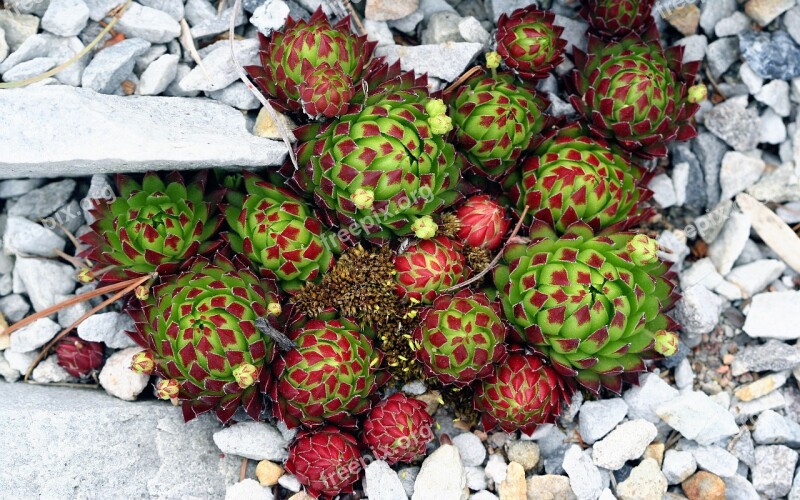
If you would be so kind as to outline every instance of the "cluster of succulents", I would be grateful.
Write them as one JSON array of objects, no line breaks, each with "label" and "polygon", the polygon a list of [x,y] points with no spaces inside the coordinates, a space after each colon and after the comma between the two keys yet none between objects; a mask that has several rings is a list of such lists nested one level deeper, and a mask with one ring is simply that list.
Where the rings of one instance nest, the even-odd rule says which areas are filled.
[{"label": "cluster of succulents", "polygon": [[[531,432],[540,424],[553,422],[575,390],[619,392],[624,381],[634,382],[652,359],[675,353],[678,327],[665,313],[677,300],[670,266],[658,257],[657,242],[634,228],[651,214],[646,185],[652,174],[642,160],[664,155],[668,142],[693,136],[691,119],[705,91],[694,83],[697,63],[681,63],[681,50],[661,48],[645,1],[585,0],[583,12],[595,32],[586,53],[574,48],[573,104],[584,119],[567,124],[547,114],[548,101],[534,87],[563,61],[566,44],[552,14],[529,7],[500,18],[496,38],[497,51],[486,54],[486,68],[439,95],[432,93],[425,78],[373,56],[374,43],[352,33],[347,18],[333,25],[319,10],[307,21],[288,20],[285,28],[262,38],[261,64],[246,69],[273,106],[304,123],[295,130],[297,169],[289,162],[266,181],[255,174],[197,179],[187,184],[178,176],[145,175],[142,184],[121,176],[117,200],[97,204],[93,231],[82,238],[100,281],[142,283],[124,305],[137,324],[131,336],[144,350],[133,358],[132,370],[157,376],[156,395],[181,405],[187,420],[209,411],[229,423],[240,406],[255,420],[270,415],[301,431],[291,444],[286,468],[313,494],[327,498],[350,491],[362,472],[361,451],[365,448],[391,464],[414,461],[433,438],[431,417],[423,401],[386,389],[419,378],[480,415],[485,429]],[[59,363],[83,377],[102,361],[102,351],[73,339],[59,346]]]}]

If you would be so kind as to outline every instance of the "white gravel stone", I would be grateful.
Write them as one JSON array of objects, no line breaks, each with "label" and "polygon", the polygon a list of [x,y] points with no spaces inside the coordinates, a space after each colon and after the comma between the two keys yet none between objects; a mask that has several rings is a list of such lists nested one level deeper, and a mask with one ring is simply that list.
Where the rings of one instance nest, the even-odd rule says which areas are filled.
[{"label": "white gravel stone", "polygon": [[783,292],[761,293],[754,296],[747,312],[747,317],[743,329],[751,338],[772,338],[784,340],[800,339],[800,325],[789,311],[800,311],[800,291],[785,291]]},{"label": "white gravel stone", "polygon": [[743,12],[736,12],[730,16],[720,20],[715,27],[715,33],[718,38],[735,35],[747,29],[750,25],[750,20]]},{"label": "white gravel stone", "polygon": [[66,37],[78,35],[85,27],[88,21],[89,15],[89,9],[83,0],[49,0],[49,5],[44,15],[41,20],[41,25],[42,29],[59,36]]},{"label": "white gravel stone", "polygon": [[17,216],[11,216],[7,219],[3,242],[4,249],[8,252],[19,255],[32,255],[46,257],[53,257],[57,255],[57,251],[63,251],[66,244],[65,240],[50,230],[26,218]]},{"label": "white gravel stone", "polygon": [[112,94],[118,89],[122,82],[130,76],[135,64],[135,59],[150,48],[150,42],[137,38],[130,38],[99,51],[85,69],[82,78],[82,86],[105,94]]},{"label": "white gravel stone", "polygon": [[786,418],[771,409],[760,413],[752,434],[754,441],[758,444],[785,444],[791,447],[796,447],[800,446],[800,424]]},{"label": "white gravel stone", "polygon": [[140,0],[140,2],[143,6],[150,7],[168,13],[174,20],[179,21],[185,17],[185,12],[183,0]]},{"label": "white gravel stone", "polygon": [[[228,7],[219,14],[198,24],[193,25],[190,31],[193,38],[198,39],[220,34],[229,30],[229,23],[232,12],[232,7]],[[236,27],[247,23],[247,18],[244,14],[244,10],[240,10],[236,15],[234,23]],[[216,6],[214,10],[216,11]]]},{"label": "white gravel stone", "polygon": [[688,451],[681,451],[670,449],[666,451],[663,460],[662,471],[666,478],[669,485],[679,484],[692,475],[697,469],[697,463],[692,453]]},{"label": "white gravel stone", "polygon": [[486,46],[490,43],[491,39],[490,35],[482,25],[479,20],[472,16],[468,16],[461,19],[458,23],[458,29],[461,36],[465,41],[469,42],[480,43]]},{"label": "white gravel stone", "polygon": [[213,439],[217,446],[223,453],[236,455],[254,460],[284,461],[288,456],[288,442],[275,427],[267,423],[261,422],[244,421],[231,426],[214,433]]},{"label": "white gravel stone", "polygon": [[467,466],[480,466],[486,458],[486,449],[479,437],[472,433],[463,433],[453,438],[453,445],[457,447],[464,465]]},{"label": "white gravel stone", "polygon": [[762,291],[772,282],[780,277],[786,269],[786,265],[782,261],[774,259],[763,259],[741,266],[734,267],[725,279],[741,288],[743,292],[744,297],[748,298]]},{"label": "white gravel stone", "polygon": [[372,462],[366,467],[364,481],[365,486],[364,489],[367,496],[370,500],[406,500],[407,498],[401,482],[396,472],[384,461],[377,460]]},{"label": "white gravel stone", "polygon": [[225,500],[273,500],[273,494],[270,489],[262,486],[254,479],[247,478],[237,483],[229,486],[226,488]]},{"label": "white gravel stone", "polygon": [[250,19],[250,23],[257,27],[262,34],[267,35],[273,31],[282,27],[285,23],[290,12],[289,6],[283,0],[268,0],[255,9]]},{"label": "white gravel stone", "polygon": [[0,27],[0,64],[8,55],[9,51],[9,47],[5,39],[5,31]]},{"label": "white gravel stone", "polygon": [[613,431],[600,441],[594,444],[593,461],[595,465],[611,470],[617,470],[623,467],[626,461],[636,459],[642,456],[646,448],[655,438],[657,434],[657,429],[651,422],[641,419],[629,421],[619,425]]},{"label": "white gravel stone", "polygon": [[32,372],[31,377],[35,382],[42,383],[59,383],[66,382],[72,379],[68,372],[58,364],[57,357],[56,355],[50,355],[36,366]]},{"label": "white gravel stone", "polygon": [[467,486],[471,491],[478,491],[485,490],[487,487],[486,475],[484,469],[480,467],[468,466],[465,467]]},{"label": "white gravel stone", "polygon": [[718,446],[701,446],[691,450],[699,468],[707,471],[721,477],[728,477],[736,475],[739,462],[737,458],[727,451]]},{"label": "white gravel stone", "polygon": [[659,499],[663,498],[668,488],[667,480],[661,471],[657,461],[652,458],[647,458],[638,465],[634,467],[629,477],[617,486],[617,493],[619,500],[630,500]]},{"label": "white gravel stone", "polygon": [[5,359],[8,363],[11,369],[15,370],[21,374],[25,374],[35,359],[38,355],[38,351],[27,352],[23,353],[11,351],[10,349],[3,351]]},{"label": "white gravel stone", "polygon": [[786,384],[790,372],[788,370],[781,372],[768,374],[749,384],[738,387],[734,393],[737,399],[741,401],[750,401],[764,396],[781,387]]},{"label": "white gravel stone", "polygon": [[[207,75],[201,67],[197,66],[179,82],[179,87],[184,91],[209,91],[223,89],[239,79],[231,55],[231,50],[229,44],[225,43],[214,48],[202,59],[203,65],[207,71]],[[258,64],[258,52],[260,45],[258,39],[249,39],[235,41],[237,59],[242,66]]]},{"label": "white gravel stone", "polygon": [[87,341],[102,342],[111,348],[124,348],[136,346],[136,343],[125,333],[136,329],[133,321],[128,314],[113,312],[95,314],[86,319],[78,326],[77,331],[79,337]]},{"label": "white gravel stone", "polygon": [[0,351],[0,374],[7,383],[12,383],[20,378],[20,372],[12,367],[6,359],[4,352],[6,351]]},{"label": "white gravel stone", "polygon": [[786,81],[780,80],[773,80],[762,86],[760,90],[755,94],[755,98],[759,101],[771,107],[779,116],[788,117],[791,110],[791,105],[789,95],[789,85]]},{"label": "white gravel stone", "polygon": [[302,487],[298,479],[294,475],[290,474],[283,474],[278,480],[278,484],[284,488],[290,491],[295,492],[299,492]]},{"label": "white gravel stone", "polygon": [[736,96],[718,104],[704,115],[704,124],[712,133],[738,151],[749,151],[756,148],[760,133],[757,128],[753,126],[758,120],[758,115],[755,109],[748,107],[748,96]]},{"label": "white gravel stone", "polygon": [[377,46],[389,45],[393,45],[394,43],[393,35],[386,21],[373,21],[365,19],[363,22],[368,39],[377,42]]},{"label": "white gravel stone", "polygon": [[165,54],[150,64],[140,77],[137,93],[141,95],[157,95],[162,93],[176,78],[179,59],[179,56],[171,54]]},{"label": "white gravel stone", "polygon": [[505,460],[501,454],[491,454],[485,467],[485,472],[486,476],[497,484],[501,483],[506,478],[507,472],[507,465]]},{"label": "white gravel stone", "polygon": [[32,305],[36,311],[40,311],[57,303],[57,296],[69,294],[74,290],[76,283],[74,279],[75,269],[68,265],[59,263],[49,259],[18,257],[16,261],[15,274],[24,286]]},{"label": "white gravel stone", "polygon": [[466,484],[466,473],[458,449],[452,445],[442,445],[425,459],[415,480],[412,500],[441,500],[445,499],[466,500],[470,494]]},{"label": "white gravel stone", "polygon": [[730,411],[734,417],[737,424],[744,424],[751,418],[768,410],[780,409],[786,406],[786,400],[780,391],[775,391],[756,399],[746,402],[738,401],[734,401],[731,406]]},{"label": "white gravel stone", "polygon": [[751,223],[749,217],[737,211],[733,211],[728,219],[719,235],[708,247],[708,255],[716,267],[720,274],[725,275],[731,270],[735,262],[741,254],[750,235]]},{"label": "white gravel stone", "polygon": [[765,169],[766,163],[759,158],[755,158],[735,151],[729,151],[723,156],[720,174],[720,183],[722,190],[721,199],[729,199],[733,197],[758,181]]},{"label": "white gravel stone", "polygon": [[703,445],[710,445],[726,437],[735,435],[739,430],[733,416],[728,411],[717,404],[707,395],[699,391],[682,393],[677,397],[659,406],[656,411],[661,419],[688,439],[692,439]]},{"label": "white gravel stone", "polygon": [[787,495],[791,489],[793,476],[798,457],[797,452],[783,445],[755,447],[756,462],[751,471],[753,485],[758,492],[771,499],[776,499]]},{"label": "white gravel stone", "polygon": [[[239,111],[209,100],[135,96],[127,97],[106,96],[85,90],[61,86],[8,90],[0,93],[0,113],[5,119],[0,135],[4,150],[0,158],[0,177],[50,176],[133,171],[260,166],[281,164],[286,151],[284,144],[254,136],[247,131],[245,119]],[[34,137],[22,132],[32,127],[39,131]]]},{"label": "white gravel stone", "polygon": [[647,373],[640,377],[640,385],[632,387],[626,391],[623,397],[628,406],[627,416],[632,419],[644,419],[654,424],[661,421],[655,410],[661,405],[678,397],[679,393],[674,387],[672,387],[654,373]]},{"label": "white gravel stone", "polygon": [[18,13],[8,9],[0,9],[0,29],[4,29],[6,42],[12,52],[16,51],[28,38],[36,34],[38,30],[40,21],[36,16]]},{"label": "white gravel stone", "polygon": [[677,197],[672,180],[665,174],[660,174],[653,177],[647,187],[653,192],[653,199],[659,204],[661,208],[668,208],[675,205],[677,202]]},{"label": "white gravel stone", "polygon": [[48,342],[61,330],[60,325],[47,317],[38,319],[32,323],[16,331],[12,332],[10,340],[10,351],[15,352],[22,353],[34,351]]},{"label": "white gravel stone", "polygon": [[688,62],[702,60],[704,59],[708,43],[707,37],[704,35],[691,35],[677,41],[676,45],[680,45],[685,47],[682,62]]},{"label": "white gravel stone", "polygon": [[580,409],[580,433],[584,442],[591,444],[600,439],[616,427],[622,420],[628,412],[628,404],[622,399],[616,398],[593,401],[588,401],[583,404]]},{"label": "white gravel stone", "polygon": [[696,346],[701,336],[711,332],[715,329],[719,321],[719,317],[722,311],[723,301],[719,296],[700,285],[696,285],[685,290],[681,298],[676,304],[675,315],[690,338],[687,338],[689,348]]},{"label": "white gravel stone", "polygon": [[482,490],[470,495],[469,500],[499,500],[499,497],[490,492],[486,490]]},{"label": "white gravel stone", "polygon": [[710,70],[712,74],[715,78],[720,78],[728,69],[731,65],[739,59],[739,49],[737,37],[724,37],[716,40],[710,43],[707,48],[707,55],[706,59]]},{"label": "white gravel stone", "polygon": [[674,373],[675,385],[680,389],[692,388],[695,376],[690,362],[688,358],[684,358],[675,368]]},{"label": "white gravel stone", "polygon": [[761,130],[759,142],[776,145],[782,144],[787,138],[787,129],[783,119],[775,111],[768,107],[761,116],[760,121],[760,128]]},{"label": "white gravel stone", "polygon": [[101,385],[109,394],[123,400],[130,401],[136,400],[137,396],[143,392],[147,386],[150,376],[134,372],[131,368],[132,357],[143,350],[139,347],[130,347],[114,353],[106,361],[101,370],[99,376],[99,380]]},{"label": "white gravel stone", "polygon": [[725,488],[726,500],[760,500],[760,498],[752,483],[744,477],[737,474],[733,476],[722,478],[725,484]]},{"label": "white gravel stone", "polygon": [[46,57],[40,57],[26,61],[15,66],[3,74],[3,79],[7,82],[12,82],[24,80],[36,76],[49,70],[56,66],[57,62],[55,59]]},{"label": "white gravel stone", "polygon": [[563,467],[570,479],[571,486],[574,493],[579,500],[597,499],[605,487],[602,475],[597,466],[593,463],[591,450],[583,451],[580,446],[572,445],[567,450],[564,456]]},{"label": "white gravel stone", "polygon": [[740,77],[748,88],[750,94],[757,94],[763,86],[763,77],[762,77],[754,72],[747,63],[743,63],[740,68]]},{"label": "white gravel stone", "polygon": [[223,89],[209,92],[208,94],[211,98],[238,109],[245,110],[252,110],[260,108],[261,104],[255,96],[247,87],[243,82],[238,81]]},{"label": "white gravel stone", "polygon": [[400,479],[406,493],[409,497],[413,495],[414,491],[414,485],[415,481],[421,467],[415,466],[410,467],[404,467],[398,471],[398,476]]},{"label": "white gravel stone", "polygon": [[410,46],[391,45],[379,47],[375,51],[376,56],[385,56],[388,63],[392,63],[400,59],[402,71],[414,70],[418,74],[426,73],[430,76],[449,81],[455,80],[482,50],[483,45],[479,43],[463,42],[450,42],[442,44]]},{"label": "white gravel stone", "polygon": [[0,310],[8,321],[15,322],[23,319],[26,314],[30,310],[30,306],[26,300],[20,295],[16,294],[11,294],[0,299]]}]

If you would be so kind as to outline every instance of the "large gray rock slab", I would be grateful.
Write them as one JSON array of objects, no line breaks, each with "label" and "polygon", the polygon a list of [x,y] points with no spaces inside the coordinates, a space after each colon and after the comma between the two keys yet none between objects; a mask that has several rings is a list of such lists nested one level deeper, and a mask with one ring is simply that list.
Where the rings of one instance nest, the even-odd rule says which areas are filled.
[{"label": "large gray rock slab", "polygon": [[281,164],[287,151],[283,143],[254,136],[246,128],[245,118],[239,111],[211,100],[194,98],[135,96],[125,97],[99,94],[91,90],[64,86],[47,86],[0,91],[0,114],[4,121],[0,134],[3,153],[0,157],[0,178],[76,176],[116,172],[139,172],[149,170],[198,169],[213,167],[257,167]]},{"label": "large gray rock slab", "polygon": [[3,449],[4,465],[0,470],[0,483],[5,494],[17,498],[224,498],[226,486],[238,482],[240,457],[222,456],[212,440],[213,432],[220,429],[220,424],[208,415],[184,425],[179,409],[165,402],[150,401],[131,403],[115,399],[103,391],[0,383],[0,419],[3,423]]}]

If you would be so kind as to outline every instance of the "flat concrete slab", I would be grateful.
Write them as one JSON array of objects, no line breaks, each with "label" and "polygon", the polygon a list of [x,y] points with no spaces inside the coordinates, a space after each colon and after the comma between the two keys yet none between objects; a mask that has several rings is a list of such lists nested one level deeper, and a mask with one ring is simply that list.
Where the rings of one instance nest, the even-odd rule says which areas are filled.
[{"label": "flat concrete slab", "polygon": [[10,498],[224,498],[226,485],[237,483],[241,463],[240,457],[222,455],[212,440],[212,433],[222,428],[219,422],[207,415],[184,425],[179,409],[165,402],[154,401],[126,402],[112,397],[100,390],[37,386],[21,383],[10,384],[0,381],[0,447],[4,463],[0,470],[0,490]]},{"label": "flat concrete slab", "polygon": [[246,120],[240,111],[210,99],[198,98],[132,96],[126,97],[100,94],[87,89],[58,85],[0,91],[0,178],[79,176],[103,173],[222,167],[261,167],[281,164],[287,152],[284,143],[254,136],[246,129]]}]

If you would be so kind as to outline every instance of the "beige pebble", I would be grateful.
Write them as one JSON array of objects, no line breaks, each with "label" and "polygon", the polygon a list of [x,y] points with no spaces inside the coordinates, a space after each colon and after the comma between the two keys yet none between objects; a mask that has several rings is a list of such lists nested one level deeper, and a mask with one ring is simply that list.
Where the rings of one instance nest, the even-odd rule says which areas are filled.
[{"label": "beige pebble", "polygon": [[278,483],[278,479],[285,473],[282,467],[268,460],[263,460],[258,463],[256,470],[256,475],[261,486],[272,486]]},{"label": "beige pebble", "polygon": [[663,459],[665,451],[665,447],[664,443],[658,442],[650,444],[646,449],[643,458],[651,458],[655,459],[660,467],[663,465]]},{"label": "beige pebble", "polygon": [[499,484],[498,491],[500,500],[525,500],[527,493],[527,486],[525,478],[525,472],[523,466],[516,462],[511,461],[508,465],[506,478]]}]

